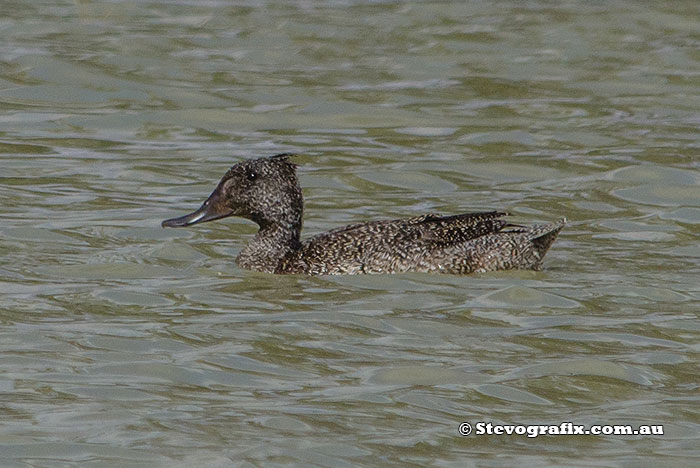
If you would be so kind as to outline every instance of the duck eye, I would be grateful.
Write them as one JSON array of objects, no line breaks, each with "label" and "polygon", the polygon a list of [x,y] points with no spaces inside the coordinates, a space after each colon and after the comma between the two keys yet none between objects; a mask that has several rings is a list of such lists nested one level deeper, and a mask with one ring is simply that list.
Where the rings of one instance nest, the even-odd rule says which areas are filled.
[{"label": "duck eye", "polygon": [[256,173],[252,171],[247,171],[246,174],[247,179],[251,181],[255,180],[257,177],[257,173]]}]

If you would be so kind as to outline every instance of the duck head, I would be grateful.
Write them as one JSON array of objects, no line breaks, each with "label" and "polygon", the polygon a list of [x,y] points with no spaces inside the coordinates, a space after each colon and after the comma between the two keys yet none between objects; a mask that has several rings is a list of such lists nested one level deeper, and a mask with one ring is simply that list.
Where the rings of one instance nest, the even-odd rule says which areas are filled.
[{"label": "duck head", "polygon": [[296,166],[288,159],[292,154],[287,153],[265,158],[245,161],[232,166],[226,173],[208,198],[199,209],[189,214],[176,218],[168,219],[162,222],[162,227],[183,227],[236,215],[256,222],[262,228],[272,225],[279,225],[285,229],[294,228],[300,230],[303,210],[303,199],[296,172]]}]

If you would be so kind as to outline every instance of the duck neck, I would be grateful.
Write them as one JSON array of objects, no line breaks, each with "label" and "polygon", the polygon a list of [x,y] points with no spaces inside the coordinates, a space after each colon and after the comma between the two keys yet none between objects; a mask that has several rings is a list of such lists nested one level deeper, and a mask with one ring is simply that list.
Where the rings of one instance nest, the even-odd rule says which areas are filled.
[{"label": "duck neck", "polygon": [[238,255],[237,262],[243,268],[270,273],[274,273],[284,257],[300,248],[300,235],[302,224],[300,217],[290,222],[258,222],[260,228],[255,236]]}]

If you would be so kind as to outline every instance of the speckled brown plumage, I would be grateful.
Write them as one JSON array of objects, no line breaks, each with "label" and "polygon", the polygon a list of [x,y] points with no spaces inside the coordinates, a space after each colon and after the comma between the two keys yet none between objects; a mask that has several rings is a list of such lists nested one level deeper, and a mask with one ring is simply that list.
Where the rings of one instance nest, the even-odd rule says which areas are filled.
[{"label": "speckled brown plumage", "polygon": [[237,262],[243,268],[271,273],[284,274],[294,273],[311,275],[419,272],[435,272],[457,274],[512,269],[539,269],[545,254],[565,224],[565,219],[553,224],[526,226],[508,224],[503,218],[507,213],[494,211],[442,217],[436,214],[386,221],[374,221],[346,226],[317,235],[301,243],[300,238],[303,210],[303,199],[294,164],[289,161],[289,153],[271,157],[245,161],[233,166],[224,176],[210,196],[198,210],[188,215],[164,221],[163,227],[181,227],[234,215],[250,219],[261,227],[254,238],[238,255]]}]

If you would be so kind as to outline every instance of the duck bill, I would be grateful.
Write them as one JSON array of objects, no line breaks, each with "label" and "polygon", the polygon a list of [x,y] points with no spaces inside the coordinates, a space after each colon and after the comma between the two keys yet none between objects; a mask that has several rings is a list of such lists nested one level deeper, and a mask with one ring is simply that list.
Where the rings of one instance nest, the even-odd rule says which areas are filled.
[{"label": "duck bill", "polygon": [[220,198],[215,191],[202,205],[199,209],[189,214],[179,217],[165,220],[161,223],[162,227],[171,227],[173,228],[189,226],[200,223],[216,220],[232,215],[233,211],[222,203]]}]

